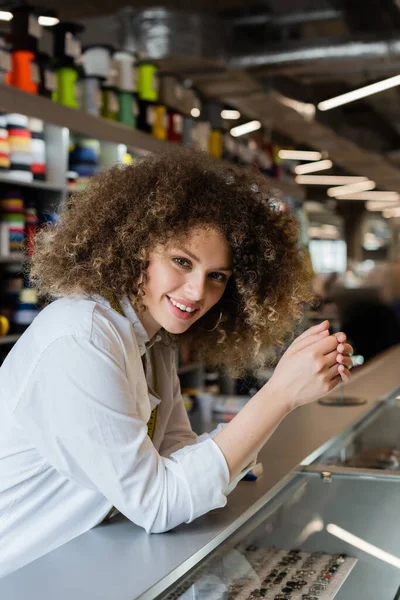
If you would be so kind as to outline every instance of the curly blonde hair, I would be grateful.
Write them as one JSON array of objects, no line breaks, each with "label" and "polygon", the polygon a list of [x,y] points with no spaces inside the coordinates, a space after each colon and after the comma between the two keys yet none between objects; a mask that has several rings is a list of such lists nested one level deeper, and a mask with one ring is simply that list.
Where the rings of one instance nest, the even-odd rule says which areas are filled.
[{"label": "curly blonde hair", "polygon": [[[253,170],[239,169],[211,159],[205,154],[182,148],[143,158],[128,166],[115,166],[94,177],[85,191],[77,193],[62,208],[56,225],[45,226],[36,234],[35,249],[30,270],[30,277],[40,296],[49,299],[77,293],[92,295],[129,297],[136,309],[144,310],[143,297],[150,251],[158,244],[167,244],[170,240],[184,237],[194,227],[212,227],[224,235],[233,253],[233,273],[220,301],[182,335],[171,335],[172,340],[190,342],[197,359],[211,366],[224,366],[233,376],[254,371],[265,365],[272,347],[283,345],[295,322],[301,319],[305,304],[311,300],[311,271],[309,263],[298,245],[298,227],[296,219],[274,208],[265,177]],[[217,327],[209,332],[218,321],[221,312],[222,317]]]}]

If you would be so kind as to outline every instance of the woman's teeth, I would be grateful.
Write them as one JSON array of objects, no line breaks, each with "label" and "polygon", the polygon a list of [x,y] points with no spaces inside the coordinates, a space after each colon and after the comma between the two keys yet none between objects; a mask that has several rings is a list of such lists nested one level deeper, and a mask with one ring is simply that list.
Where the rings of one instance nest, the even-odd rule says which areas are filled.
[{"label": "woman's teeth", "polygon": [[171,303],[175,306],[179,308],[180,310],[185,311],[191,313],[195,311],[197,309],[190,308],[182,304],[175,302],[172,298],[168,297]]}]

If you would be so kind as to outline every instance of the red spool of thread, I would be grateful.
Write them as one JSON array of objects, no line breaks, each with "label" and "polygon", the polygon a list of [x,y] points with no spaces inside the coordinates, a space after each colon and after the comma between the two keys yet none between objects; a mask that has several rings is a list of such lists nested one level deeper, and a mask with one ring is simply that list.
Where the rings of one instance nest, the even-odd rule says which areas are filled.
[{"label": "red spool of thread", "polygon": [[21,50],[11,52],[12,69],[11,73],[7,73],[6,80],[7,84],[32,94],[38,94],[38,84],[33,81],[32,72],[35,65],[31,65],[35,57],[32,52]]}]

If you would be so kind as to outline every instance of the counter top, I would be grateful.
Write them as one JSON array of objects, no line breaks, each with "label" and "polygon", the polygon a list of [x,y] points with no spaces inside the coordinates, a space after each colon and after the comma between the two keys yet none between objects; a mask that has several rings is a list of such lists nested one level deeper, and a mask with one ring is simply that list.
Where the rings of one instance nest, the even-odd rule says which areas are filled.
[{"label": "counter top", "polygon": [[231,495],[225,508],[213,511],[188,525],[183,525],[168,533],[149,535],[120,515],[108,523],[97,527],[50,553],[0,580],[0,597],[9,600],[72,600],[150,600],[155,598],[217,547],[263,506],[295,473],[295,469],[301,464],[308,464],[342,433],[350,428],[372,409],[378,399],[400,386],[400,346],[396,346],[355,371],[351,382],[346,385],[346,394],[365,398],[368,403],[360,406],[324,406],[317,403],[298,409],[286,417],[260,453],[259,458],[264,467],[264,475],[255,482],[241,482]]}]

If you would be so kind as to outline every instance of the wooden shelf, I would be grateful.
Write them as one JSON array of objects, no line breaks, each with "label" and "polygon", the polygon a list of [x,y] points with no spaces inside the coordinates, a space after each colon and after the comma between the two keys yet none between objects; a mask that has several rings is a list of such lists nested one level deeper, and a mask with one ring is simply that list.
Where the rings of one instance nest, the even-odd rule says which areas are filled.
[{"label": "wooden shelf", "polygon": [[[38,95],[30,94],[13,87],[0,84],[0,101],[3,112],[15,112],[34,117],[63,128],[69,128],[72,132],[107,142],[126,145],[131,151],[140,150],[147,152],[156,152],[177,146],[173,143],[159,140],[148,134],[133,128],[128,127],[120,123],[91,115],[80,110],[75,110],[56,103],[47,98]],[[301,199],[305,196],[304,187],[267,177],[266,178],[271,188],[279,189],[283,194]],[[45,189],[50,189],[47,185]]]},{"label": "wooden shelf", "polygon": [[12,255],[4,257],[0,257],[0,263],[22,263],[28,260],[27,256],[23,254],[19,254],[17,255]]},{"label": "wooden shelf", "polygon": [[45,181],[36,181],[26,182],[28,181],[19,180],[9,177],[5,174],[0,174],[0,184],[7,184],[12,186],[32,188],[33,189],[38,189],[44,191],[62,192],[66,190],[66,186],[63,187],[53,183]]},{"label": "wooden shelf", "polygon": [[193,362],[195,363],[190,363],[186,365],[180,366],[177,370],[178,375],[182,375],[196,370],[203,369],[204,367],[203,363],[199,362]]},{"label": "wooden shelf", "polygon": [[15,343],[21,336],[21,334],[14,334],[12,335],[0,336],[0,345],[4,345],[11,344]]}]

